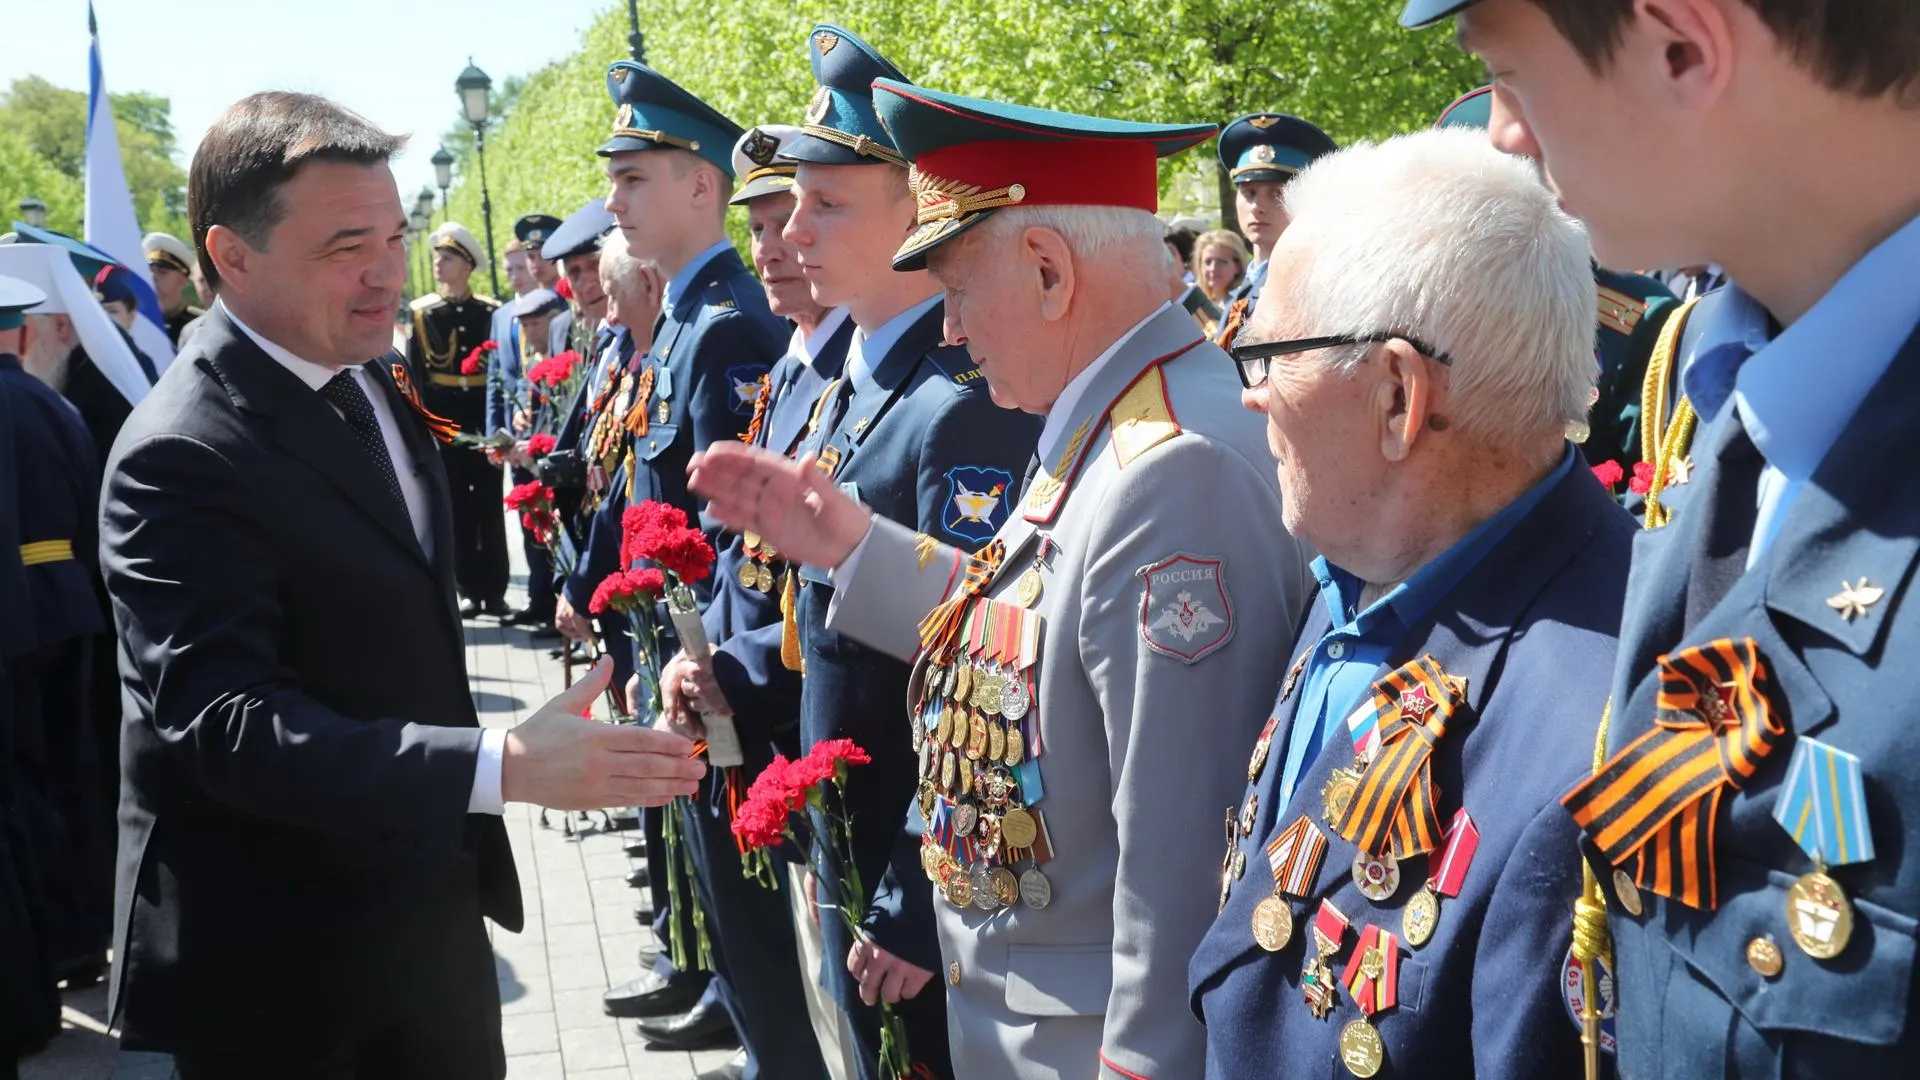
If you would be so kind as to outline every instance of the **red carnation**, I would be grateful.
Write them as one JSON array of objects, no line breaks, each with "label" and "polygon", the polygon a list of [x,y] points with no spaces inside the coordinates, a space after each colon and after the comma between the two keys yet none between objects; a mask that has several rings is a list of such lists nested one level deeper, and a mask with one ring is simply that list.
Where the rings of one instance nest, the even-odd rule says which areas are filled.
[{"label": "red carnation", "polygon": [[550,510],[554,494],[551,489],[537,481],[530,481],[513,487],[504,500],[505,509],[526,511],[530,509]]},{"label": "red carnation", "polygon": [[822,756],[837,762],[843,762],[850,765],[862,765],[870,763],[871,759],[867,752],[850,739],[841,738],[822,741],[816,745],[810,753],[815,756]]},{"label": "red carnation", "polygon": [[789,764],[782,775],[788,787],[803,794],[812,790],[822,783],[835,778],[835,767],[832,759],[811,754]]},{"label": "red carnation", "polygon": [[786,782],[786,774],[792,763],[781,754],[776,754],[771,762],[748,787],[747,799],[782,803],[795,811],[804,804],[804,794],[791,788]]},{"label": "red carnation", "polygon": [[1628,483],[1629,490],[1636,495],[1646,495],[1651,489],[1655,468],[1653,463],[1644,461],[1634,464],[1632,476]]},{"label": "red carnation", "polygon": [[748,850],[762,849],[778,845],[786,838],[789,812],[785,804],[775,801],[759,799],[749,799],[736,810],[731,826],[733,833]]},{"label": "red carnation", "polygon": [[491,338],[482,342],[478,348],[479,350],[492,351],[499,348],[499,343]]},{"label": "red carnation", "polygon": [[535,433],[528,439],[527,452],[532,457],[542,457],[551,452],[557,444],[556,436],[546,433]]},{"label": "red carnation", "polygon": [[563,278],[555,282],[554,292],[564,300],[571,301],[574,297],[574,293],[572,288],[566,279]]},{"label": "red carnation", "polygon": [[473,349],[462,361],[460,367],[460,373],[465,376],[481,375],[484,369],[482,357],[486,345]]},{"label": "red carnation", "polygon": [[1591,467],[1592,471],[1597,480],[1610,491],[1624,478],[1625,472],[1619,463],[1614,460],[1609,460]]},{"label": "red carnation", "polygon": [[598,615],[611,610],[626,611],[654,602],[664,589],[664,579],[657,570],[650,573],[646,571],[633,572],[618,571],[608,576],[597,586],[589,604],[590,613]]}]

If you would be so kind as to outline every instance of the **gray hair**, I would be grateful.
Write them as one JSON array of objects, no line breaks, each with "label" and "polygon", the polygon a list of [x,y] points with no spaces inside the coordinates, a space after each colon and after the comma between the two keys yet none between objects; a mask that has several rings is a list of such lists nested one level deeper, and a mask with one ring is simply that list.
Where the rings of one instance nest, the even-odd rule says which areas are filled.
[{"label": "gray hair", "polygon": [[[1362,143],[1319,159],[1290,182],[1284,199],[1292,222],[1281,244],[1301,259],[1277,275],[1291,284],[1286,301],[1309,334],[1392,332],[1408,334],[1451,356],[1450,383],[1454,418],[1462,428],[1484,437],[1506,430],[1536,434],[1585,420],[1598,373],[1595,355],[1596,290],[1585,227],[1562,210],[1531,162],[1496,151],[1479,131],[1440,129],[1395,137],[1377,145]],[[1351,369],[1367,352],[1359,348],[1322,353],[1327,363]]]},{"label": "gray hair", "polygon": [[1134,208],[1086,206],[1012,206],[995,211],[990,217],[972,230],[995,241],[1011,238],[1027,228],[1042,227],[1058,233],[1081,260],[1100,255],[1117,246],[1153,259],[1145,268],[1158,274],[1165,251],[1165,225],[1154,214]]},{"label": "gray hair", "polygon": [[624,293],[640,284],[642,267],[655,268],[656,264],[651,260],[642,260],[632,255],[626,235],[616,228],[605,238],[599,252],[598,272],[603,290],[611,295],[617,290]]}]

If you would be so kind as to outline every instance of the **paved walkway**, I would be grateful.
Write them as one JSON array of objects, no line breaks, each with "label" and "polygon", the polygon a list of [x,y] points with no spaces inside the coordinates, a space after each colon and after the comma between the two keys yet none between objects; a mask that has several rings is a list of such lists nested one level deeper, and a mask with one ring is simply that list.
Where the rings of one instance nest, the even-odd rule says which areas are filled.
[{"label": "paved walkway", "polygon": [[[509,1080],[687,1080],[726,1061],[730,1053],[665,1053],[646,1050],[632,1022],[603,1016],[599,998],[605,987],[637,974],[637,952],[652,935],[634,921],[633,910],[641,894],[623,880],[633,867],[622,852],[626,834],[589,830],[569,836],[560,827],[560,814],[549,815],[555,827],[543,829],[537,809],[513,803],[505,817],[518,867],[527,915],[526,931],[516,936],[491,927],[501,992]],[[467,623],[468,661],[476,704],[486,727],[509,727],[562,689],[562,665],[522,630],[483,619]],[[98,988],[66,997],[65,1029],[48,1050],[21,1063],[21,1080],[172,1080],[175,1074],[167,1056],[122,1052],[105,1025],[106,992]],[[510,604],[524,604],[524,574],[515,528],[511,533],[516,578]]]}]

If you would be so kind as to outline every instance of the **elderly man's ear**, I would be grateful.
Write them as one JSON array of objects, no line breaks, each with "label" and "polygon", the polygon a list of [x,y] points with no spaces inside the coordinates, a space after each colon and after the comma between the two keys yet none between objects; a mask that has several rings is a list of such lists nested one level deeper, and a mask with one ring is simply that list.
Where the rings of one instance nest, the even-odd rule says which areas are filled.
[{"label": "elderly man's ear", "polygon": [[1075,287],[1076,278],[1071,249],[1057,232],[1049,228],[1032,227],[1023,231],[1021,238],[1022,255],[1030,272],[1035,275],[1042,315],[1049,321],[1056,321],[1064,316],[1070,304]]},{"label": "elderly man's ear", "polygon": [[1447,430],[1449,423],[1443,412],[1447,388],[1435,374],[1433,364],[1404,340],[1393,339],[1375,347],[1366,365],[1377,373],[1375,398],[1378,412],[1382,417],[1381,450],[1387,461],[1400,462],[1410,457],[1414,443],[1427,435]]}]

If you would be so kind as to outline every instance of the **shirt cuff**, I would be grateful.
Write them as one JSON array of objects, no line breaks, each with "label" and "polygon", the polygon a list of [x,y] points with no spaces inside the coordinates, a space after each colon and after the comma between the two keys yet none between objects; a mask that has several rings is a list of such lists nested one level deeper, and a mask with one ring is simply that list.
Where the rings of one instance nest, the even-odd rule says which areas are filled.
[{"label": "shirt cuff", "polygon": [[858,544],[838,567],[829,569],[827,578],[835,583],[853,578],[857,572],[858,564],[872,537],[874,530],[873,518],[870,514],[869,525]]},{"label": "shirt cuff", "polygon": [[504,801],[501,790],[502,772],[506,729],[484,729],[476,757],[474,781],[469,799],[468,814],[504,814]]}]

